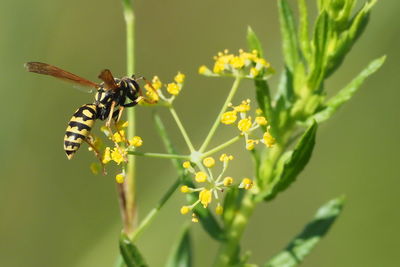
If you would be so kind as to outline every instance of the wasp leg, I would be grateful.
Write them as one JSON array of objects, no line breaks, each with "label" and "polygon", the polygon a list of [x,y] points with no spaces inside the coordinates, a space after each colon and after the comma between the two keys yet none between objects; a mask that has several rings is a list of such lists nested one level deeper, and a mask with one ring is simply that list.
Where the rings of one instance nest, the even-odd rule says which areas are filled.
[{"label": "wasp leg", "polygon": [[103,175],[105,175],[107,174],[104,163],[103,164],[100,152],[95,146],[92,141],[93,139],[90,135],[90,140],[89,137],[85,138],[84,141],[92,148],[102,167],[102,171]]},{"label": "wasp leg", "polygon": [[[141,76],[137,78],[134,79],[137,80],[144,80],[145,82],[150,88],[154,93],[158,95],[157,90],[153,87],[152,83],[145,78],[146,77]],[[143,97],[143,101],[144,101],[149,104],[155,104],[159,101],[155,100],[151,100],[147,98],[146,99],[143,95],[142,89],[140,87],[136,88],[138,89],[139,95]]]}]

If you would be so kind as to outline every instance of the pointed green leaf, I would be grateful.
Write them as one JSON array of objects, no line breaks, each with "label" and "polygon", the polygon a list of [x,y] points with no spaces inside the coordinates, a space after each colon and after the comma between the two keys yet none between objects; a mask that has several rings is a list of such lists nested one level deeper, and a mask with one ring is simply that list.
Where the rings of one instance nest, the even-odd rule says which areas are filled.
[{"label": "pointed green leaf", "polygon": [[321,207],[317,212],[314,218],[295,239],[291,241],[284,251],[280,252],[264,265],[266,267],[293,267],[299,265],[317,244],[328,231],[342,211],[344,203],[344,197],[340,197],[330,201]]},{"label": "pointed green leaf", "polygon": [[120,252],[127,267],[144,267],[148,266],[145,262],[145,261],[138,249],[130,240],[125,234],[121,234],[120,241]]},{"label": "pointed green leaf", "polygon": [[[197,205],[194,209],[194,211],[198,216],[201,224],[208,234],[212,237],[217,240],[224,240],[225,236],[223,230],[209,209],[204,208],[200,205]],[[154,113],[153,116],[157,131],[161,138],[168,153],[173,154],[178,154],[171,141],[168,135],[164,125],[160,117],[157,113]],[[176,159],[171,159],[174,165],[181,178],[181,183],[190,187],[195,187],[191,178],[190,175],[187,175],[182,165],[182,160]],[[192,192],[194,193],[187,194],[187,198],[190,203],[194,203],[198,198],[198,192]]]},{"label": "pointed green leaf", "polygon": [[[322,122],[328,119],[345,103],[354,95],[361,86],[367,77],[368,77],[377,71],[383,64],[385,60],[386,56],[383,56],[374,60],[355,78],[345,87],[341,90],[333,97],[326,103],[325,109],[314,115],[313,119],[317,120],[318,122]],[[311,123],[311,120],[308,122]]]},{"label": "pointed green leaf", "polygon": [[269,201],[276,197],[277,194],[285,190],[295,181],[297,177],[305,167],[310,160],[315,143],[316,135],[318,125],[315,121],[306,131],[300,139],[293,151],[288,152],[284,154],[278,163],[276,174],[274,179],[269,187],[269,191],[264,193],[265,200]]},{"label": "pointed green leaf", "polygon": [[305,0],[299,0],[298,2],[299,16],[299,32],[298,34],[299,38],[299,42],[301,50],[305,59],[309,62],[311,61],[311,50],[309,36],[309,29],[308,12],[306,2]]},{"label": "pointed green leaf", "polygon": [[260,57],[264,57],[263,49],[258,37],[257,36],[250,26],[248,26],[247,33],[247,43],[250,51],[255,50],[257,50],[259,54]]},{"label": "pointed green leaf", "polygon": [[299,47],[293,14],[286,0],[279,0],[278,3],[280,23],[281,27],[281,31],[283,46],[283,52],[286,64],[290,71],[293,72],[296,66],[300,60],[299,51]]},{"label": "pointed green leaf", "polygon": [[186,226],[178,241],[174,247],[172,252],[167,262],[166,267],[188,267],[192,266],[192,249],[190,233],[189,228],[190,227]]}]

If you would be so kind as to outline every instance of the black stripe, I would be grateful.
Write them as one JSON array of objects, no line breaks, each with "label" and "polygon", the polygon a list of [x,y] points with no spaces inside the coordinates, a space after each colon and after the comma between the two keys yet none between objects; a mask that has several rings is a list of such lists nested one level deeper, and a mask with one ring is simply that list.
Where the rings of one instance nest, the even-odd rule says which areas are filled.
[{"label": "black stripe", "polygon": [[88,130],[89,132],[91,129],[92,128],[87,125],[80,122],[72,121],[71,121],[67,124],[72,127],[77,127],[79,131],[83,130],[84,129]]},{"label": "black stripe", "polygon": [[64,146],[66,147],[71,146],[73,148],[77,147],[78,148],[80,147],[80,143],[73,142],[69,141],[64,141]]},{"label": "black stripe", "polygon": [[84,135],[77,133],[68,131],[64,134],[68,137],[69,137],[73,136],[75,140],[76,140],[80,138],[83,140],[86,138]]},{"label": "black stripe", "polygon": [[75,150],[65,150],[66,154],[69,155],[73,154],[77,151]]},{"label": "black stripe", "polygon": [[[83,119],[84,121],[89,120],[93,120],[97,118],[97,114],[96,110],[92,108],[89,104],[86,104],[78,109],[74,114],[75,117],[79,117]],[[83,113],[86,109],[88,111],[93,115],[89,117],[83,114]]]}]

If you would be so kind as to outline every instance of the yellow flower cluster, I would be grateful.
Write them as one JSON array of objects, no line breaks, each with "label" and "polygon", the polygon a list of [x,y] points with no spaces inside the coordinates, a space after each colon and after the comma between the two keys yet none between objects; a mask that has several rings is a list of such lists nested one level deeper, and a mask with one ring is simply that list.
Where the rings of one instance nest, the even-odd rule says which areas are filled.
[{"label": "yellow flower cluster", "polygon": [[[166,97],[163,93],[161,89],[162,89],[163,84],[159,78],[157,77],[159,76],[154,76],[151,83],[151,86],[147,84],[143,87],[146,89],[146,93],[147,97],[154,101],[159,101],[160,99],[164,101],[169,103],[173,101],[175,96],[177,96],[180,92],[183,86],[185,79],[185,75],[180,72],[178,72],[178,73],[174,78],[174,82],[169,83],[165,85],[166,91],[171,95],[170,97]],[[155,91],[150,87],[152,86],[155,90]]]},{"label": "yellow flower cluster", "polygon": [[[251,139],[250,135],[253,131],[261,126],[265,126],[269,123],[266,118],[262,116],[257,115],[253,121],[252,117],[247,115],[251,108],[249,99],[243,101],[238,106],[234,106],[230,103],[229,108],[233,109],[222,114],[221,119],[221,123],[228,125],[235,124],[237,123],[237,127],[239,130],[241,135],[245,136],[245,144],[247,150],[253,150],[258,143],[262,142],[268,147],[272,147],[276,141],[274,137],[270,133],[270,126],[268,126],[266,131],[261,139]],[[260,114],[260,112],[256,110],[256,114]]]},{"label": "yellow flower cluster", "polygon": [[[200,204],[206,209],[212,202],[214,198],[217,202],[215,209],[216,214],[221,215],[223,212],[223,208],[220,202],[220,194],[226,189],[232,186],[234,181],[233,178],[228,176],[224,177],[224,174],[228,166],[229,162],[233,160],[233,155],[222,154],[219,159],[223,166],[219,174],[215,177],[213,174],[212,168],[216,166],[216,160],[212,157],[206,157],[200,162],[194,164],[189,161],[183,162],[183,167],[194,176],[194,179],[200,186],[193,188],[186,185],[181,186],[180,191],[183,193],[199,192],[198,200],[191,205],[185,205],[180,209],[181,214],[186,214],[192,211],[195,206]],[[239,185],[239,188],[251,189],[253,182],[248,178],[244,178]],[[197,223],[198,219],[197,216],[193,213],[192,221]]]},{"label": "yellow flower cluster", "polygon": [[204,65],[200,66],[198,72],[203,75],[210,76],[217,76],[229,74],[237,74],[238,72],[242,75],[248,78],[253,78],[260,77],[267,73],[270,68],[270,64],[264,59],[260,57],[258,51],[254,50],[250,52],[246,52],[240,49],[238,55],[231,54],[228,50],[224,50],[224,52],[219,52],[214,58],[215,62],[212,71]]}]

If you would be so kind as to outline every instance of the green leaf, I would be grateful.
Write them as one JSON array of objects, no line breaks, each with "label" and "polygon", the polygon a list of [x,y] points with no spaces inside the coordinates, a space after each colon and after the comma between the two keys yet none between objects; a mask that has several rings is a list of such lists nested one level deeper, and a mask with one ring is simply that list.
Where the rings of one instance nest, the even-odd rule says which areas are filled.
[{"label": "green leaf", "polygon": [[285,66],[284,71],[282,72],[279,84],[278,91],[276,95],[276,105],[274,111],[274,115],[277,121],[276,124],[278,129],[283,129],[289,119],[288,115],[289,111],[293,104],[294,99],[293,76],[289,69]]},{"label": "green leaf", "polygon": [[323,79],[325,75],[325,70],[327,59],[327,55],[329,40],[331,33],[331,25],[329,17],[326,11],[322,11],[319,15],[317,19],[314,32],[313,45],[313,61],[310,68],[311,69],[308,84],[309,90],[319,90],[321,86]]},{"label": "green leaf", "polygon": [[278,163],[277,170],[275,174],[275,177],[269,187],[269,191],[260,195],[265,196],[265,200],[269,201],[276,197],[277,194],[285,190],[295,181],[297,177],[305,167],[310,160],[315,143],[316,135],[318,125],[315,121],[306,131],[300,139],[293,151],[290,151],[284,154]]},{"label": "green leaf", "polygon": [[174,247],[172,252],[167,262],[166,267],[188,267],[192,266],[192,249],[190,233],[189,228],[190,227],[186,226],[178,241]]},{"label": "green leaf", "polygon": [[293,74],[295,67],[298,63],[300,61],[299,48],[296,31],[294,17],[293,19],[293,14],[286,0],[279,0],[278,3],[280,22],[281,28],[281,32],[283,44],[283,52],[286,65]]},{"label": "green leaf", "polygon": [[[204,208],[197,204],[193,211],[198,215],[201,224],[208,234],[212,237],[217,240],[225,240],[225,235],[223,230],[209,209]],[[157,131],[161,138],[168,153],[173,154],[178,154],[171,141],[168,135],[164,125],[160,117],[157,113],[154,113],[153,116]],[[186,174],[185,170],[182,165],[182,160],[176,159],[171,159],[174,165],[181,178],[181,183],[190,187],[194,188],[195,186],[190,176]],[[194,193],[187,194],[187,198],[190,203],[194,203],[198,198],[198,192],[192,192]]]},{"label": "green leaf", "polygon": [[145,263],[144,259],[138,249],[130,240],[125,234],[121,234],[120,241],[119,246],[120,244],[120,252],[127,267],[144,267],[149,266]]},{"label": "green leaf", "polygon": [[318,122],[322,122],[328,119],[345,103],[351,99],[351,98],[357,91],[361,86],[367,77],[368,77],[377,71],[383,64],[385,62],[386,56],[383,56],[379,58],[374,60],[355,78],[345,87],[341,90],[333,97],[326,103],[326,107],[321,111],[313,116],[314,117],[307,122],[312,123],[312,120],[317,120]]},{"label": "green leaf", "polygon": [[244,190],[241,190],[237,187],[233,187],[228,190],[224,199],[223,210],[223,214],[222,216],[225,228],[228,230],[234,218],[241,206],[243,195],[244,197]]},{"label": "green leaf", "polygon": [[264,57],[263,49],[258,37],[257,36],[250,26],[248,26],[247,33],[247,43],[250,51],[255,50],[257,50],[259,54],[260,57]]},{"label": "green leaf", "polygon": [[309,36],[309,31],[308,29],[309,25],[308,16],[308,12],[306,2],[305,0],[299,0],[298,2],[299,16],[299,32],[298,34],[299,38],[299,42],[301,50],[305,59],[309,62],[311,61],[311,50]]},{"label": "green leaf", "polygon": [[299,265],[317,244],[328,231],[342,211],[344,203],[344,197],[339,197],[330,201],[321,207],[317,212],[314,218],[303,230],[296,238],[292,240],[284,250],[273,257],[269,262],[264,265],[266,267],[293,267]]}]

